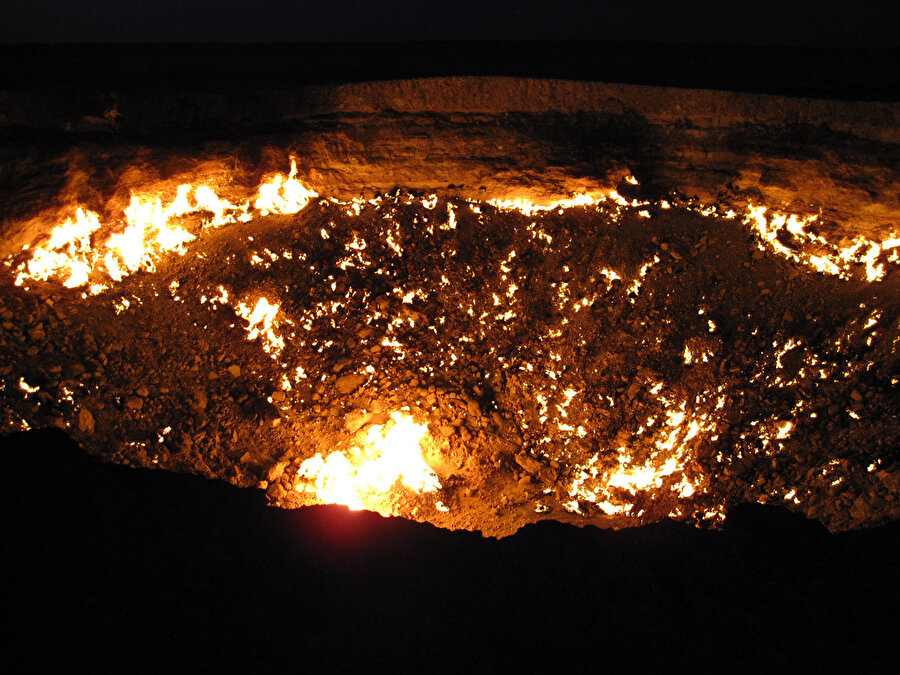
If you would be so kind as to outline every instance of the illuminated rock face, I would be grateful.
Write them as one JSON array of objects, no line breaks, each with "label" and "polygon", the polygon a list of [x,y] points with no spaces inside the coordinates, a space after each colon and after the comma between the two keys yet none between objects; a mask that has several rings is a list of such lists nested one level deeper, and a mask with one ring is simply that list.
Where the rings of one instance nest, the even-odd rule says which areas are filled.
[{"label": "illuminated rock face", "polygon": [[[802,100],[771,96],[610,84],[492,78],[438,78],[418,81],[369,83],[297,91],[207,94],[176,92],[128,93],[65,117],[49,102],[37,108],[27,94],[7,92],[2,128],[56,134],[76,131],[68,153],[59,154],[59,146],[22,153],[13,135],[4,157],[4,255],[16,251],[36,234],[22,224],[58,202],[85,204],[98,211],[121,212],[134,188],[201,177],[229,190],[218,195],[235,203],[247,198],[264,174],[282,170],[285,154],[294,153],[307,185],[324,195],[346,198],[404,188],[416,190],[442,189],[458,196],[481,199],[523,197],[545,201],[617,186],[626,175],[635,175],[645,189],[659,196],[675,192],[743,212],[750,203],[801,215],[818,214],[835,235],[870,236],[897,227],[900,195],[896,147],[900,140],[900,104]],[[100,127],[81,124],[84,119],[102,119],[105,111],[110,122]],[[190,152],[172,148],[172,138],[190,141]]]},{"label": "illuminated rock face", "polygon": [[[715,525],[729,504],[745,500],[784,503],[841,530],[897,517],[897,404],[898,228],[895,105],[818,102],[620,86],[486,79],[358,85],[258,100],[245,138],[196,150],[135,146],[134,135],[166,127],[166,116],[134,115],[142,101],[121,99],[115,125],[128,141],[104,137],[105,146],[75,143],[60,157],[7,163],[11,208],[4,223],[2,421],[6,431],[55,423],[94,451],[121,462],[196,472],[266,489],[273,503],[290,507],[329,500],[500,536],[540,517],[623,527],[668,517]],[[28,175],[38,165],[59,190],[35,204]],[[198,95],[196,119],[218,114]]]}]

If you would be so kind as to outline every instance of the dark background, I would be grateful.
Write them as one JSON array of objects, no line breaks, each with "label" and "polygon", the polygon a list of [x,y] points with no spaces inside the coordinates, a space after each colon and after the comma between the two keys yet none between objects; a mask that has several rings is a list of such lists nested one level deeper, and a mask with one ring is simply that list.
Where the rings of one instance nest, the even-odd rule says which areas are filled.
[{"label": "dark background", "polygon": [[118,0],[11,0],[0,11],[0,87],[11,89],[170,90],[194,91],[260,88],[290,88],[304,85],[452,75],[536,77],[729,90],[819,98],[892,101],[900,99],[900,64],[898,4],[874,0],[785,2],[776,0],[655,2],[648,0],[538,2],[534,0],[460,1],[313,2],[292,0],[171,0],[122,2]]},{"label": "dark background", "polygon": [[600,40],[761,45],[765,46],[892,47],[897,45],[898,11],[896,3],[876,0],[806,0],[800,3],[781,0],[680,0],[676,3],[657,0],[446,0],[442,1],[402,0],[329,2],[302,0],[130,0],[7,0],[0,14],[0,41],[11,43],[184,42],[325,42],[450,40]]}]

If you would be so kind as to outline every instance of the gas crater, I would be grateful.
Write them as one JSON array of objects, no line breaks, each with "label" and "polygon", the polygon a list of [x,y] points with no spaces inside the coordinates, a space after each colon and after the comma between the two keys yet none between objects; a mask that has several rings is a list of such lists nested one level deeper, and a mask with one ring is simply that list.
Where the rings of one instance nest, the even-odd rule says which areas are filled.
[{"label": "gas crater", "polygon": [[[266,491],[270,504],[285,507],[337,503],[501,538],[541,518],[618,528],[672,519],[715,528],[734,503],[782,504],[837,530],[877,525],[900,515],[897,400],[898,280],[897,165],[887,158],[896,141],[895,104],[845,104],[766,97],[718,94],[613,85],[463,78],[359,85],[307,92],[300,112],[288,101],[275,112],[298,126],[292,134],[251,135],[239,143],[207,143],[199,150],[135,144],[127,100],[91,135],[27,160],[8,160],[0,304],[0,428],[5,432],[59,426],[92,453],[118,463],[194,473]],[[164,124],[149,112],[139,124]]]}]

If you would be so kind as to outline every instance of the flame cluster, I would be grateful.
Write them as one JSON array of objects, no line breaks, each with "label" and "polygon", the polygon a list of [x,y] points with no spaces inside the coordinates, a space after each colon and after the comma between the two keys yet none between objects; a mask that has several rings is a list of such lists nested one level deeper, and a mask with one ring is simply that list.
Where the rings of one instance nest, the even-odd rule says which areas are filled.
[{"label": "flame cluster", "polygon": [[92,267],[91,260],[91,235],[101,227],[99,216],[91,211],[78,208],[74,218],[68,219],[53,230],[48,241],[44,246],[34,249],[30,260],[20,267],[20,272],[15,283],[20,286],[27,279],[43,281],[48,279],[52,276],[62,278],[64,286],[71,288],[86,284]]},{"label": "flame cluster", "polygon": [[[258,216],[298,213],[318,195],[298,180],[295,160],[288,176],[276,174],[259,185],[255,200],[237,204],[220,197],[211,185],[180,185],[170,202],[157,196],[133,195],[120,221],[104,224],[97,213],[83,208],[53,230],[45,243],[27,250],[31,258],[18,267],[17,285],[56,278],[68,288],[87,286],[95,293],[137,271],[152,270],[164,254],[186,254],[188,245],[206,228],[248,221]],[[567,510],[581,513],[586,501],[608,515],[639,517],[642,492],[687,499],[704,490],[692,469],[699,444],[716,442],[723,426],[725,396],[721,387],[689,401],[674,392],[661,394],[663,383],[646,387],[661,414],[641,419],[632,444],[611,443],[590,458],[570,462]],[[500,368],[529,374],[522,391],[533,393],[537,414],[531,422],[520,409],[513,423],[526,431],[531,423],[535,455],[568,462],[568,448],[595,434],[589,422],[574,411],[572,400],[585,395],[566,379],[562,355],[553,341],[567,339],[563,327],[584,314],[620,281],[627,283],[627,302],[634,304],[644,279],[662,259],[656,253],[632,270],[598,268],[590,290],[561,279],[550,284],[548,294],[562,319],[548,328],[535,350],[544,357],[541,372],[528,360],[496,355]],[[354,509],[390,510],[387,499],[398,486],[423,494],[442,488],[437,476],[423,458],[421,444],[428,429],[405,413],[394,413],[386,424],[370,426],[349,450],[317,454],[300,464],[294,488],[323,502],[344,504]],[[900,238],[893,234],[877,243],[860,237],[839,246],[811,229],[818,217],[768,212],[765,207],[751,206],[741,221],[756,234],[759,246],[824,274],[875,282],[885,279],[888,264],[899,262]],[[442,345],[435,364],[420,365],[420,373],[453,368],[465,352],[465,343],[487,340],[492,331],[507,331],[522,312],[523,280],[514,276],[516,249],[503,250],[489,303],[478,304],[468,299],[458,307],[474,330]],[[281,357],[287,340],[306,347],[301,329],[310,330],[316,321],[338,328],[334,320],[352,304],[349,294],[320,297],[287,318],[277,302],[261,296],[235,305],[235,313],[246,321],[247,339],[257,340],[272,358]],[[450,314],[446,313],[430,324],[420,310],[430,291],[461,284],[447,265],[434,285],[419,287],[400,283],[391,291],[403,304],[397,313],[374,302],[366,326],[383,325],[383,334],[371,329],[380,349],[399,360],[415,361],[421,354],[406,334],[422,330],[439,332]],[[369,240],[355,231],[346,240],[337,267],[390,278],[378,257],[403,258],[406,238],[400,224],[392,219],[392,206],[379,199],[330,200],[356,218],[369,206],[378,213],[376,236]],[[559,230],[548,230],[539,218],[545,213],[573,208],[601,207],[613,214],[629,209],[644,218],[651,218],[648,208],[670,209],[668,202],[629,201],[612,191],[539,204],[524,199],[492,200],[489,204],[500,211],[517,211],[535,221],[522,225],[531,245],[549,250],[559,243]],[[795,428],[792,422],[776,418],[751,424],[738,440],[749,444],[757,439],[767,457],[779,450]],[[781,358],[800,345],[792,340],[772,344],[770,373],[761,369],[749,379],[754,383],[768,373],[777,387],[795,386],[804,369],[789,381]],[[457,228],[457,205],[447,201],[445,214],[419,214],[416,235],[429,238]],[[803,355],[803,367],[823,381],[831,376],[819,355],[809,351]],[[712,353],[685,343],[683,365],[695,367],[708,362]],[[881,316],[872,314],[858,332],[870,346]],[[265,248],[265,258],[256,252],[250,262],[268,269],[280,256]],[[342,235],[329,224],[319,235],[338,244]],[[434,211],[440,199],[434,194],[420,199],[424,210]],[[562,440],[563,456],[549,457],[551,440]],[[306,262],[303,252],[283,251],[280,258]],[[209,303],[227,303],[229,293],[222,286]],[[321,281],[336,293],[336,277],[322,275]],[[469,201],[472,212],[481,215],[484,202]],[[186,220],[191,215],[202,217],[199,231]],[[297,384],[309,375],[294,363]],[[719,216],[712,207],[697,207],[704,216]],[[36,391],[21,379],[19,388],[28,394]],[[283,390],[292,388],[287,374],[281,374]],[[795,489],[784,497],[799,503]],[[724,218],[739,218],[731,211]]]},{"label": "flame cluster", "polygon": [[158,260],[166,254],[175,253],[184,256],[187,244],[198,236],[186,228],[184,218],[193,215],[202,215],[201,230],[254,219],[254,209],[260,215],[297,213],[318,195],[296,179],[296,161],[292,159],[290,175],[275,174],[260,184],[252,208],[249,201],[237,204],[220,197],[212,186],[185,184],[179,186],[174,197],[166,203],[158,196],[133,194],[130,203],[118,221],[103,224],[98,213],[84,208],[77,208],[75,215],[53,229],[47,241],[35,248],[28,248],[31,257],[17,268],[16,285],[22,286],[29,281],[45,281],[51,278],[59,279],[67,288],[77,288],[91,284],[90,291],[95,294],[105,289],[108,281],[116,282],[139,270],[153,271]]},{"label": "flame cluster", "polygon": [[385,425],[371,425],[362,442],[347,453],[335,451],[324,457],[319,453],[301,464],[298,473],[297,492],[313,492],[322,503],[343,504],[355,510],[367,509],[385,512],[384,498],[397,483],[417,493],[434,492],[441,487],[438,477],[422,457],[421,443],[427,432],[427,426],[416,423],[408,413],[395,412]]},{"label": "flame cluster", "polygon": [[[859,236],[843,246],[832,243],[820,235],[810,232],[807,228],[819,218],[815,215],[803,217],[797,215],[772,212],[767,216],[768,209],[764,206],[750,205],[743,221],[756,231],[762,241],[779,254],[795,262],[807,265],[819,272],[835,276],[845,280],[853,277],[853,265],[863,265],[866,282],[882,281],[886,273],[885,261],[893,263],[900,261],[900,239],[894,233],[879,243]],[[788,247],[779,239],[786,234],[802,246]],[[814,253],[807,251],[802,245],[811,246],[818,250]]]}]

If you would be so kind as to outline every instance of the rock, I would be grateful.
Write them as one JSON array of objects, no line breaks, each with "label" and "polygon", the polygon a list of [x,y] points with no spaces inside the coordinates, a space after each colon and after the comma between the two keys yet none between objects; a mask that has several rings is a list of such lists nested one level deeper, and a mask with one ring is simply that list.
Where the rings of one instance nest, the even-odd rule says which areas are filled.
[{"label": "rock", "polygon": [[137,411],[142,409],[144,402],[142,398],[138,396],[129,396],[126,401],[126,405],[129,409]]},{"label": "rock", "polygon": [[280,412],[276,406],[264,399],[253,399],[249,407],[249,412],[261,422],[269,422],[276,426],[281,423]]},{"label": "rock", "polygon": [[191,406],[196,410],[200,411],[205,409],[208,403],[208,399],[206,393],[201,389],[197,388],[193,390],[190,402]]},{"label": "rock", "polygon": [[853,519],[858,521],[867,519],[871,514],[870,506],[866,495],[859,495],[853,503],[850,510],[850,514]]},{"label": "rock", "polygon": [[148,388],[144,385],[140,385],[135,391],[138,397],[145,398],[149,396],[149,392]]},{"label": "rock", "polygon": [[279,479],[283,474],[290,462],[288,460],[284,460],[277,463],[270,468],[267,474],[267,478],[270,483],[273,483]]},{"label": "rock", "polygon": [[542,463],[524,452],[520,452],[515,456],[515,460],[518,465],[531,474],[536,475],[540,472],[543,467]]},{"label": "rock", "polygon": [[352,393],[366,381],[367,377],[361,374],[348,374],[342,376],[336,380],[335,387],[340,394],[345,395]]},{"label": "rock", "polygon": [[226,369],[233,378],[238,378],[241,374],[241,370],[240,366],[236,365],[231,365]]},{"label": "rock", "polygon": [[89,433],[94,433],[95,427],[95,423],[93,415],[90,410],[85,407],[82,407],[79,412],[78,421],[78,427],[81,432],[91,434]]},{"label": "rock", "polygon": [[373,413],[362,410],[351,410],[345,417],[344,428],[349,434],[354,434],[363,427],[370,423],[373,416]]},{"label": "rock", "polygon": [[889,473],[882,471],[878,475],[884,486],[890,494],[895,494],[900,493],[900,470]]}]

